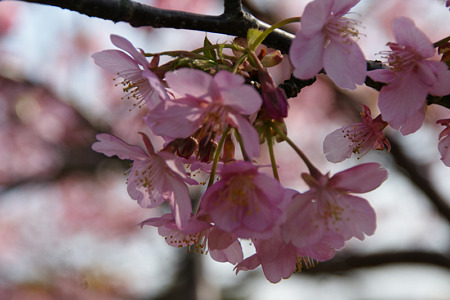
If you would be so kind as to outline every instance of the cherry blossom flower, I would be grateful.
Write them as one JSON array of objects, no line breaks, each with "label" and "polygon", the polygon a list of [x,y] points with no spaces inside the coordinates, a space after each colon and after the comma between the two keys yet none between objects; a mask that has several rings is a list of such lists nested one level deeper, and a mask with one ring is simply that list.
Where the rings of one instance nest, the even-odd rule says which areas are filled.
[{"label": "cherry blossom flower", "polygon": [[111,35],[111,40],[114,45],[126,52],[115,50],[106,50],[92,54],[95,63],[109,72],[124,79],[122,82],[124,92],[128,93],[127,99],[132,98],[137,101],[136,105],[140,106],[142,103],[146,103],[150,109],[151,109],[163,100],[168,100],[169,97],[162,82],[150,69],[157,67],[158,61],[157,56],[150,64],[143,54],[137,50],[129,41],[122,37],[117,35]]},{"label": "cherry blossom flower", "polygon": [[379,115],[374,119],[372,119],[370,109],[364,105],[364,112],[360,114],[362,117],[361,122],[340,128],[327,135],[324,141],[323,148],[325,154],[328,160],[335,163],[340,162],[348,158],[354,153],[362,157],[372,149],[379,150],[383,150],[385,145],[390,152],[390,143],[383,134],[382,131],[388,124],[381,119],[381,115]]},{"label": "cherry blossom flower", "polygon": [[282,212],[279,206],[282,202],[284,190],[282,186],[273,178],[258,172],[258,167],[248,162],[243,161],[239,161],[234,163],[224,165],[220,174],[221,180],[215,183],[206,190],[201,199],[200,210],[208,213],[216,226],[241,238],[264,238],[270,236],[272,231]]},{"label": "cherry blossom flower", "polygon": [[301,28],[297,33],[292,43],[289,54],[291,62],[294,67],[294,76],[300,79],[308,79],[314,77],[323,67],[328,75],[339,87],[343,88],[354,89],[356,84],[360,85],[364,83],[367,69],[365,57],[359,46],[351,37],[358,37],[358,31],[356,28],[357,22],[344,16],[349,10],[359,2],[359,0],[316,0],[307,4],[301,19]]},{"label": "cherry blossom flower", "polygon": [[442,157],[441,158],[445,165],[450,167],[450,150],[449,152],[450,144],[450,119],[441,119],[435,123],[440,124],[447,127],[440,133],[439,138],[440,141],[438,147],[440,153]]},{"label": "cherry blossom flower", "polygon": [[405,135],[415,132],[420,128],[425,118],[425,107],[427,94],[442,96],[450,93],[450,72],[444,62],[426,60],[435,54],[434,46],[425,34],[416,27],[413,21],[405,17],[398,17],[393,22],[393,32],[397,43],[387,43],[391,49],[388,59],[390,69],[375,70],[368,72],[368,76],[377,81],[387,83],[380,91],[378,104],[383,118],[392,127]]},{"label": "cherry blossom flower", "polygon": [[178,227],[183,228],[185,222],[189,219],[192,212],[191,201],[186,183],[192,185],[198,184],[196,181],[188,177],[184,170],[183,164],[172,154],[165,151],[155,152],[148,137],[142,134],[146,149],[148,153],[138,146],[129,145],[117,137],[107,134],[97,134],[98,141],[91,146],[93,150],[104,154],[109,157],[116,155],[121,159],[126,159],[133,160],[133,164],[129,172],[128,177],[127,190],[131,198],[137,201],[140,206],[146,208],[152,208],[160,205],[164,202],[168,202],[170,206]]},{"label": "cherry blossom flower", "polygon": [[[286,220],[281,227],[284,240],[299,248],[315,245],[319,246],[317,253],[325,258],[333,254],[333,249],[338,249],[343,246],[343,242],[353,237],[363,240],[365,235],[372,235],[376,227],[376,219],[375,212],[366,199],[349,194],[353,193],[363,193],[371,191],[380,185],[387,177],[387,171],[376,163],[366,163],[338,173],[333,176],[318,174],[312,175],[304,173],[302,176],[306,183],[310,186],[310,190],[296,195],[287,209]],[[307,254],[315,256],[314,252]]]},{"label": "cherry blossom flower", "polygon": [[241,244],[233,234],[229,233],[215,227],[208,222],[204,221],[206,215],[199,215],[192,217],[186,222],[186,225],[181,231],[176,224],[172,214],[166,214],[158,218],[151,218],[141,222],[141,226],[147,225],[157,227],[160,235],[164,237],[168,245],[179,248],[193,246],[194,250],[202,254],[209,252],[210,256],[215,260],[221,262],[229,262],[232,264],[237,264],[243,260],[243,256]]},{"label": "cherry blossom flower", "polygon": [[[324,233],[322,239],[313,244],[305,244],[300,247],[293,245],[290,241],[286,241],[283,237],[282,230],[282,225],[287,214],[289,207],[295,196],[299,194],[296,190],[285,189],[281,206],[284,215],[280,219],[270,237],[263,239],[252,239],[256,252],[255,254],[247,258],[238,264],[235,268],[236,272],[252,270],[261,265],[265,276],[270,282],[275,283],[290,276],[293,272],[301,270],[303,265],[307,267],[313,266],[316,260],[322,261],[330,259],[334,256],[335,251],[330,245],[332,244],[339,248],[343,247],[344,241],[341,236],[331,232]],[[298,218],[305,218],[309,219],[308,213],[299,215]],[[338,239],[338,242],[331,243],[331,238]]]},{"label": "cherry blossom flower", "polygon": [[166,101],[161,103],[145,117],[146,122],[155,134],[171,138],[187,138],[198,130],[200,130],[196,137],[199,141],[205,137],[209,139],[214,138],[216,134],[220,136],[228,125],[237,128],[241,136],[247,155],[251,157],[258,157],[260,153],[258,134],[247,118],[241,115],[250,115],[258,111],[263,101],[255,88],[245,84],[243,77],[226,71],[219,71],[214,77],[200,70],[186,68],[166,73],[166,82],[174,93],[180,96],[172,101]]}]

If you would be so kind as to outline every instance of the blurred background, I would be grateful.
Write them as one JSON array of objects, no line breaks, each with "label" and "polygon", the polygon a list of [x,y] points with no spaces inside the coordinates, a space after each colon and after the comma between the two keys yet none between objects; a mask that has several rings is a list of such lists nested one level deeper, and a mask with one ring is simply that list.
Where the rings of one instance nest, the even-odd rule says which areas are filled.
[{"label": "blurred background", "polygon": [[[363,86],[352,92],[338,89],[325,77],[319,76],[314,85],[303,89],[299,96],[289,100],[290,110],[286,121],[289,134],[322,171],[334,173],[362,162],[378,161],[389,170],[390,177],[379,189],[365,195],[377,212],[378,230],[364,241],[353,240],[329,262],[319,264],[277,284],[268,283],[260,269],[235,275],[232,265],[215,262],[207,256],[168,247],[153,227],[140,228],[137,224],[147,218],[160,215],[162,211],[143,209],[127,196],[124,172],[128,164],[96,154],[90,148],[97,132],[110,132],[133,144],[140,144],[138,131],[148,132],[142,121],[145,109],[130,109],[132,104],[121,100],[122,90],[114,85],[112,76],[95,65],[90,55],[98,51],[114,48],[109,39],[109,34],[120,34],[147,52],[194,49],[202,45],[205,33],[170,29],[133,28],[127,24],[93,18],[58,8],[20,2],[0,1],[0,299],[149,299],[252,299],[450,299],[450,169],[441,162],[437,146],[441,127],[434,124],[437,119],[450,117],[448,108],[429,106],[427,120],[419,131],[407,137],[386,129],[393,151],[388,155],[383,152],[370,153],[360,159],[353,158],[340,164],[328,164],[322,151],[323,138],[334,129],[356,122],[362,104],[370,105],[374,117],[378,114],[376,106],[377,92]],[[385,0],[363,1],[352,10],[349,17],[361,21],[359,43],[368,58],[382,60],[387,41],[393,41],[390,22],[397,16],[408,16],[435,42],[450,34],[450,13],[443,0]],[[284,18],[301,15],[307,1],[277,0],[243,0],[246,9],[269,24]],[[292,150],[282,143],[275,147],[282,183],[286,187],[305,190],[299,175],[306,169]],[[163,8],[184,10],[204,14],[221,14],[224,2],[216,0],[156,0],[141,2]],[[286,56],[284,62],[272,72],[279,83],[288,78],[291,70]],[[232,37],[208,33],[211,42],[230,41]],[[286,28],[294,33],[298,25]],[[264,154],[260,163],[269,163]]]}]

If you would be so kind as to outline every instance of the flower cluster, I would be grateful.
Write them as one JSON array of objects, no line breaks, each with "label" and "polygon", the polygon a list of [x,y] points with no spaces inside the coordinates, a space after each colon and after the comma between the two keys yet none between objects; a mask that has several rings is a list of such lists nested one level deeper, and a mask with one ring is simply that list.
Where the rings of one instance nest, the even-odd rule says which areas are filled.
[{"label": "flower cluster", "polygon": [[[167,202],[171,212],[140,222],[141,226],[154,226],[171,247],[187,247],[211,256],[214,260],[234,264],[236,272],[251,270],[261,265],[267,280],[277,282],[303,267],[330,259],[353,237],[362,240],[376,231],[376,214],[368,201],[356,195],[374,190],[387,178],[387,171],[377,163],[361,164],[333,175],[321,173],[287,135],[284,120],[288,114],[287,95],[275,83],[267,69],[278,64],[283,58],[279,51],[269,52],[257,48],[269,33],[285,23],[280,22],[265,31],[249,30],[247,40],[237,38],[233,42],[214,45],[205,37],[204,47],[191,51],[171,51],[167,53],[151,54],[137,49],[125,38],[114,35],[110,39],[120,50],[107,50],[93,54],[94,62],[122,79],[123,89],[136,105],[148,111],[143,121],[154,136],[163,137],[164,145],[156,152],[147,134],[141,133],[144,147],[130,145],[117,137],[107,134],[99,134],[91,149],[106,155],[134,161],[128,173],[127,189],[131,198],[144,208],[153,208]],[[327,159],[332,162],[340,162],[356,153],[360,158],[372,149],[390,151],[390,144],[381,131],[389,125],[405,134],[418,130],[423,121],[427,94],[441,96],[450,93],[450,74],[444,62],[427,60],[435,53],[433,45],[411,20],[402,17],[394,20],[393,30],[398,43],[388,43],[392,51],[388,53],[389,68],[367,72],[364,55],[354,39],[358,37],[357,22],[344,16],[360,0],[314,0],[307,5],[301,20],[301,27],[290,48],[290,60],[294,68],[293,75],[301,79],[311,78],[323,70],[340,88],[353,89],[364,83],[367,75],[386,84],[381,88],[379,106],[382,114],[372,119],[370,108],[364,105],[361,122],[338,129],[327,136],[323,146]],[[300,175],[310,189],[302,192],[285,188],[279,180],[274,148],[275,141],[288,143],[307,166],[309,172]],[[437,122],[448,127],[441,133],[439,147],[444,163],[448,166],[449,120],[441,120]],[[268,176],[259,162],[263,143],[268,147],[273,176]],[[255,253],[245,258],[240,244],[246,240],[254,245]],[[203,194],[196,200],[190,198],[189,187],[199,185]],[[202,172],[209,179],[207,183],[195,179],[192,172]],[[173,59],[159,66],[160,55],[169,55]]]}]

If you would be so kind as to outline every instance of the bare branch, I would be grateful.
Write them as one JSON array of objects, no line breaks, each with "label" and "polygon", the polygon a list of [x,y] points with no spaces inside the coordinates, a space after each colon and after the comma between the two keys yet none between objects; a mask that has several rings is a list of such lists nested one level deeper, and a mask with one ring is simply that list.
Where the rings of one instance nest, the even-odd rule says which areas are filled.
[{"label": "bare branch", "polygon": [[317,274],[330,273],[338,274],[344,272],[353,271],[360,268],[367,268],[384,266],[394,264],[415,264],[435,266],[450,270],[450,257],[444,255],[436,252],[418,251],[411,251],[399,252],[388,252],[365,255],[354,255],[336,256],[333,260],[321,263],[314,267],[306,270],[299,275],[309,274],[313,275]]},{"label": "bare branch", "polygon": [[[262,22],[251,15],[242,11],[240,1],[234,0],[225,2],[225,12],[218,16],[213,16],[190,13],[186,12],[161,9],[139,3],[129,0],[19,0],[25,2],[49,5],[71,10],[92,17],[96,17],[115,22],[126,22],[135,27],[150,26],[156,28],[166,27],[165,28],[185,29],[211,32],[235,36],[246,37],[248,29],[255,28],[264,30],[271,26]],[[294,35],[281,30],[275,30],[264,42],[267,46],[276,48],[285,53],[287,53]]]}]

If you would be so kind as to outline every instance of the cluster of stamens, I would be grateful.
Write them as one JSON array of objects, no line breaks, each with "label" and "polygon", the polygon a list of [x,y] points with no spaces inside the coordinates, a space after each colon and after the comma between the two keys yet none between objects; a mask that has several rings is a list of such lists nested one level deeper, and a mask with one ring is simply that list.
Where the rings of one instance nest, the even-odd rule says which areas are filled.
[{"label": "cluster of stamens", "polygon": [[297,272],[301,272],[304,266],[306,269],[308,269],[315,266],[317,263],[317,261],[310,257],[306,256],[301,256],[303,257],[297,257],[296,260],[296,270]]}]

